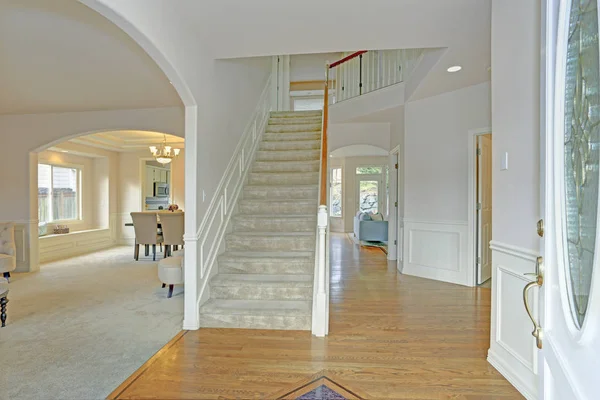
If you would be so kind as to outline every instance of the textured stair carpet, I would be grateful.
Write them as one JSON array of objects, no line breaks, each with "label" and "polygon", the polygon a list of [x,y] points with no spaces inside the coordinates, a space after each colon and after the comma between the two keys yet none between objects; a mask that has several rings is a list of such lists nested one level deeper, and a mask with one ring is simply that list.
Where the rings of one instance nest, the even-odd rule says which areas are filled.
[{"label": "textured stair carpet", "polygon": [[0,329],[0,399],[16,400],[21,399],[103,399],[181,330],[183,315],[183,287],[176,286],[173,297],[169,300],[157,277],[157,263],[150,260],[133,261],[133,250],[129,247],[118,247],[104,251],[43,265],[38,273],[14,274],[10,284],[7,327]]},{"label": "textured stair carpet", "polygon": [[206,327],[309,330],[311,324],[314,259],[322,113],[318,111],[306,112],[272,112],[238,205],[238,213],[232,219],[232,232],[225,237],[226,252],[218,258],[218,273],[209,283],[210,299],[200,308],[200,325]]}]

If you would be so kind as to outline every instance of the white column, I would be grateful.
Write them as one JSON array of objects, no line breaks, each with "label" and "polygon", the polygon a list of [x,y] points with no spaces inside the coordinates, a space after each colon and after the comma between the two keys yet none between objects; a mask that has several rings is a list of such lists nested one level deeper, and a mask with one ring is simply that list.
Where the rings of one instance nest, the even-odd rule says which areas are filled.
[{"label": "white column", "polygon": [[388,175],[389,177],[389,197],[388,234],[388,249],[387,260],[396,260],[397,256],[397,244],[394,242],[397,241],[397,209],[396,205],[398,200],[397,198],[398,194],[397,185],[397,171],[395,167],[397,157],[397,153],[389,155],[388,165],[389,171]]},{"label": "white column", "polygon": [[185,219],[185,231],[184,238],[185,246],[184,269],[184,281],[185,285],[184,298],[184,312],[183,329],[192,330],[199,329],[198,286],[201,262],[197,258],[197,252],[198,239],[196,232],[198,228],[198,203],[203,196],[202,189],[198,185],[198,157],[197,106],[186,106],[185,111],[185,141],[186,147],[185,168],[185,202],[186,206]]}]

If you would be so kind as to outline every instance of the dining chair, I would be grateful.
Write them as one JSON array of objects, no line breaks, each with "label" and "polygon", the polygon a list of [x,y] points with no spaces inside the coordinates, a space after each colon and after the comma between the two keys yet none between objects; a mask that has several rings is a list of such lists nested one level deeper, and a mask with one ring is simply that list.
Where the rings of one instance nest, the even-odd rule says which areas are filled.
[{"label": "dining chair", "polygon": [[183,247],[184,243],[183,239],[184,231],[184,212],[174,212],[170,213],[161,213],[159,217],[161,222],[164,248],[164,258],[168,257],[172,252],[172,250],[177,250],[179,246]]},{"label": "dining chair", "polygon": [[153,256],[153,260],[156,261],[156,245],[162,242],[162,237],[157,232],[157,216],[155,213],[133,212],[129,215],[131,215],[134,227],[135,235],[135,242],[134,257],[136,261],[139,260],[139,245],[152,245]]}]

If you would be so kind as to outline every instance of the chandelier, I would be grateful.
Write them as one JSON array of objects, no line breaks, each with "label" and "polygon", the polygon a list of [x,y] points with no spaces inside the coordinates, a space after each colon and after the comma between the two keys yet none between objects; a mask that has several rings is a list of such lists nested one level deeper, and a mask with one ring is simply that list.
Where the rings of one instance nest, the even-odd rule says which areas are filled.
[{"label": "chandelier", "polygon": [[150,146],[149,149],[156,161],[162,164],[169,164],[173,159],[179,155],[181,149],[174,149],[170,146],[167,145],[166,136],[164,134],[164,140],[162,144],[158,148],[155,146]]}]

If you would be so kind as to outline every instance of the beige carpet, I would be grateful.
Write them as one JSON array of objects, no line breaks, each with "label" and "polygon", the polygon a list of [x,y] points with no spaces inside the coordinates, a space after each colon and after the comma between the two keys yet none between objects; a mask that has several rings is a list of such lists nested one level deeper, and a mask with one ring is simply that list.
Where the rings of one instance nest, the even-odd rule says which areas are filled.
[{"label": "beige carpet", "polygon": [[175,335],[181,330],[183,315],[183,287],[176,287],[173,298],[168,299],[158,280],[156,264],[151,259],[135,262],[131,247],[120,247],[88,255],[43,265],[40,273],[15,274],[10,284],[7,327],[0,329],[0,399],[103,399]]}]

